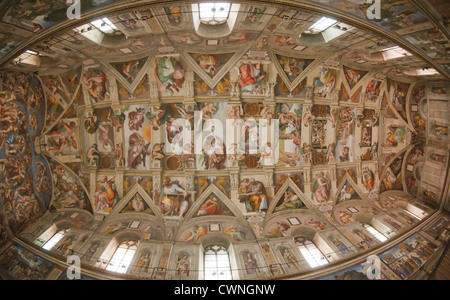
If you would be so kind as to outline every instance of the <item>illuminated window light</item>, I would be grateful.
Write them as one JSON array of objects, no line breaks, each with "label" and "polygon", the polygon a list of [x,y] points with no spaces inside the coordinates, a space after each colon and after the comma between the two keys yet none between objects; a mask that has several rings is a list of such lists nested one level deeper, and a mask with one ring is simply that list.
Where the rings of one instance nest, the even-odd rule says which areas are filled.
[{"label": "illuminated window light", "polygon": [[109,34],[107,33],[111,33],[117,30],[117,28],[108,18],[104,17],[104,18],[96,20],[91,22],[91,24],[104,33]]},{"label": "illuminated window light", "polygon": [[381,50],[381,52],[385,61],[388,60],[394,59],[407,56],[411,56],[413,55],[409,52],[398,46],[393,46],[395,47],[391,47]]},{"label": "illuminated window light", "polygon": [[16,63],[20,63],[26,59],[31,55],[25,52],[23,53],[14,59],[15,64]]},{"label": "illuminated window light", "polygon": [[418,69],[416,70],[419,77],[420,76],[424,76],[435,75],[439,74],[439,72],[433,68],[421,68],[423,69]]},{"label": "illuminated window light", "polygon": [[331,27],[330,27],[325,31],[322,34],[325,42],[327,43],[333,40],[346,33],[350,30],[352,29],[352,27],[343,23],[338,23]]},{"label": "illuminated window light", "polygon": [[374,228],[372,226],[365,224],[364,226],[375,238],[381,242],[384,242],[388,240],[388,238],[384,236],[384,235]]},{"label": "illuminated window light", "polygon": [[204,260],[204,280],[232,280],[231,266],[230,263],[228,251],[224,247],[217,245],[212,245],[205,249]]},{"label": "illuminated window light", "polygon": [[211,25],[215,25],[225,23],[228,19],[230,11],[231,5],[230,3],[199,3],[199,17],[201,22],[207,24]]},{"label": "illuminated window light", "polygon": [[31,50],[26,50],[26,51],[14,59],[13,58],[13,63],[16,64],[27,64],[32,65],[39,66],[39,53],[35,51]]},{"label": "illuminated window light", "polygon": [[126,273],[129,267],[136,252],[137,248],[137,242],[133,241],[126,241],[119,245],[119,246],[115,252],[108,265],[106,269],[108,271],[124,274]]},{"label": "illuminated window light", "polygon": [[58,232],[49,240],[44,244],[42,248],[48,251],[52,249],[63,237],[66,233],[67,233],[68,229],[66,229]]},{"label": "illuminated window light", "polygon": [[308,240],[297,247],[299,248],[299,249],[301,253],[311,267],[311,268],[315,268],[324,265],[328,264],[328,262],[324,255],[321,252],[310,240]]},{"label": "illuminated window light", "polygon": [[407,210],[404,210],[404,211],[413,217],[421,221],[423,219],[418,216],[414,214]]},{"label": "illuminated window light", "polygon": [[321,19],[308,28],[308,31],[311,33],[319,33],[329,28],[337,23],[338,23],[338,21],[330,18],[324,17],[321,18]]},{"label": "illuminated window light", "polygon": [[77,34],[81,34],[81,35],[95,43],[100,43],[103,37],[104,33],[89,23],[88,23],[73,29]]},{"label": "illuminated window light", "polygon": [[35,51],[31,50],[26,50],[25,52],[32,55],[39,55],[39,53]]}]

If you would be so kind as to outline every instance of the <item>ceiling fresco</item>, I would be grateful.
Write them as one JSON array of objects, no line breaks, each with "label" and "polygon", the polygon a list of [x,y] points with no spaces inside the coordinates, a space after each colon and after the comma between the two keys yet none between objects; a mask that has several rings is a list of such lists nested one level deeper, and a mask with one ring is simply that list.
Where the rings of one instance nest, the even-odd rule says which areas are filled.
[{"label": "ceiling fresco", "polygon": [[[192,266],[198,264],[198,245],[225,238],[235,246],[240,266],[245,266],[244,258],[252,257],[267,268],[255,273],[249,269],[240,277],[249,279],[296,274],[306,269],[297,246],[303,242],[298,237],[305,236],[329,250],[332,261],[370,249],[380,244],[362,224],[368,220],[389,232],[389,238],[405,232],[419,222],[404,213],[405,209],[417,210],[429,215],[445,201],[445,170],[448,165],[449,86],[448,35],[411,1],[383,1],[380,21],[365,18],[368,5],[355,1],[301,1],[305,4],[329,5],[348,16],[375,26],[373,31],[337,22],[339,34],[330,40],[309,41],[304,34],[322,15],[314,11],[262,2],[241,3],[231,32],[224,37],[212,37],[214,24],[205,31],[197,30],[191,4],[170,2],[125,10],[133,1],[93,0],[81,1],[82,15],[109,10],[116,5],[120,10],[105,15],[117,29],[105,34],[89,22],[87,29],[66,27],[55,34],[47,34],[62,24],[71,25],[65,13],[70,6],[66,0],[17,1],[1,8],[0,51],[0,103],[2,114],[0,121],[0,244],[19,234],[31,243],[53,224],[71,224],[72,250],[80,254],[84,263],[99,266],[111,238],[134,233],[143,243],[137,250],[142,258],[149,256],[153,258],[146,268],[136,267],[128,274],[146,278],[179,278],[180,274],[174,271],[182,257],[188,257]],[[380,58],[383,51],[399,45],[396,40],[383,35],[385,29],[412,47],[414,53],[387,60]],[[412,273],[402,273],[390,258],[398,249],[394,248],[382,258],[385,278],[407,279]],[[440,73],[423,77],[410,72],[439,67]],[[30,52],[20,58],[8,56],[24,44]],[[356,266],[350,272],[356,277],[361,270]],[[182,278],[195,279],[195,272],[188,273]],[[41,37],[33,44],[25,44],[32,37]],[[53,266],[39,262],[46,271]],[[17,245],[12,251],[28,251]],[[429,241],[413,236],[423,245]]]},{"label": "ceiling fresco", "polygon": [[[369,18],[370,4],[357,1],[303,1],[306,6],[312,6],[317,8],[327,8],[332,7],[334,11],[346,13],[373,26],[389,31],[442,67],[442,71],[448,72],[447,50],[449,33],[440,22],[431,20],[442,20],[442,16],[422,1],[384,1],[378,9],[379,17],[375,18]],[[278,11],[274,8],[256,5],[243,5],[235,29],[239,31],[233,33],[221,41],[225,45],[230,45],[242,42],[249,38],[253,38],[255,30],[269,35],[261,37],[261,43],[268,39],[273,39],[280,48],[298,46],[294,38],[313,23],[314,17],[311,13],[286,9]],[[55,1],[51,0],[31,1],[13,1],[10,5],[4,4],[2,22],[8,30],[3,35],[3,57],[19,45],[21,40],[26,41],[30,36],[42,34],[53,27],[69,21],[67,11],[71,9],[72,3],[63,0]],[[194,23],[187,17],[192,9],[188,6],[173,6],[169,5],[129,12],[115,16],[113,21],[127,38],[144,35],[148,33],[158,34],[178,31],[182,33],[175,38],[189,44],[199,43],[206,40],[189,32],[188,28],[194,28]],[[124,1],[116,0],[101,1],[83,0],[80,4],[80,15],[86,14],[101,8],[110,8],[123,4]],[[317,44],[312,47],[315,51],[320,50],[330,50],[337,47],[343,49],[346,45],[343,38],[337,43]],[[41,46],[41,50],[59,40],[71,41],[80,44],[84,43],[70,35],[54,37]],[[351,37],[347,36],[353,40],[362,37],[365,41],[369,36],[352,32]],[[275,14],[280,18],[270,18]],[[306,49],[302,54],[312,50]],[[383,44],[387,41],[376,41]],[[304,48],[303,44],[296,48]],[[73,49],[71,45],[67,50]]]}]

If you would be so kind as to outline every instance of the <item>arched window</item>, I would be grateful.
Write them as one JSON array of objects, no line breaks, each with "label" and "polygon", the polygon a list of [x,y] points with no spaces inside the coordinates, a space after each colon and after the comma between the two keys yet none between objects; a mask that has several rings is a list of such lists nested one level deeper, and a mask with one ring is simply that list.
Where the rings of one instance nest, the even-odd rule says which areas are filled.
[{"label": "arched window", "polygon": [[54,234],[42,247],[44,249],[49,251],[50,250],[58,243],[69,230],[70,229],[63,229],[65,230],[61,230]]},{"label": "arched window", "polygon": [[338,21],[327,17],[323,17],[308,28],[309,32],[313,33],[314,34],[322,32],[334,25],[338,23]]},{"label": "arched window", "polygon": [[136,252],[138,243],[137,241],[125,241],[120,244],[116,250],[114,254],[110,260],[106,269],[108,271],[124,274],[127,270],[130,265],[133,258]]},{"label": "arched window", "polygon": [[413,213],[408,210],[405,209],[404,211],[409,215],[413,217],[414,218],[418,219],[420,222],[422,219],[422,218]]},{"label": "arched window", "polygon": [[230,3],[199,3],[198,5],[199,17],[201,22],[205,24],[212,25],[216,25],[225,23],[228,19],[230,11],[231,5]]},{"label": "arched window", "polygon": [[222,246],[218,245],[212,245],[205,248],[204,257],[204,272],[205,280],[231,280],[232,278],[229,254],[226,248]]},{"label": "arched window", "polygon": [[388,238],[380,232],[370,225],[366,224],[362,225],[367,229],[367,231],[371,234],[378,240],[381,242],[384,242],[388,240]]},{"label": "arched window", "polygon": [[235,25],[240,9],[241,4],[236,3],[218,2],[211,2],[209,3],[196,3],[191,5],[192,11],[192,19],[197,36],[198,35],[212,40],[218,42],[216,39],[225,37],[231,34]]},{"label": "arched window", "polygon": [[311,268],[315,268],[324,265],[328,264],[328,261],[322,253],[310,239],[302,237],[296,237],[295,242],[298,247],[298,248],[303,256],[311,267]]},{"label": "arched window", "polygon": [[106,35],[113,35],[121,33],[111,20],[110,21],[107,17],[103,17],[103,18],[92,21],[89,23],[80,26],[73,29],[73,31],[98,44],[100,44]]},{"label": "arched window", "polygon": [[426,214],[424,211],[414,206],[410,205],[408,205],[407,209],[404,209],[404,210],[407,214],[420,221],[421,221]]},{"label": "arched window", "polygon": [[107,17],[103,17],[103,18],[95,20],[89,23],[92,25],[96,28],[102,32],[107,34],[115,32],[117,29],[117,28]]}]

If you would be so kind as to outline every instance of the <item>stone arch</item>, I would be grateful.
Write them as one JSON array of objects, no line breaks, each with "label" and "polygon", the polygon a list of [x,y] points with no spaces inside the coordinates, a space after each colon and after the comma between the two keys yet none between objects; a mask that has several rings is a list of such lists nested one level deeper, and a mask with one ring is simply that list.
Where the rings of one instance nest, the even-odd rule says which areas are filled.
[{"label": "stone arch", "polygon": [[124,231],[120,231],[112,237],[118,242],[116,243],[120,244],[125,241],[129,240],[138,241],[138,242],[143,240],[143,237],[141,233],[136,231],[126,230],[122,230]]},{"label": "stone arch", "polygon": [[374,216],[373,214],[367,213],[358,213],[360,214],[355,214],[354,218],[356,222],[360,222],[359,223],[371,225],[372,224],[372,220]]},{"label": "stone arch", "polygon": [[[413,132],[417,132],[414,127],[411,117],[412,108],[411,110],[412,103],[412,98],[413,92],[416,88],[421,86],[422,84],[425,90],[426,88],[426,81],[418,81],[412,83],[409,90],[407,94],[406,103],[406,108],[407,122],[412,125],[411,126],[413,130],[414,128]],[[423,103],[427,103],[426,93],[425,93],[423,98],[418,101],[417,106],[417,112],[420,116],[422,119],[427,120],[428,118],[426,114],[427,112],[422,111],[422,105]]]},{"label": "stone arch", "polygon": [[295,237],[296,237],[300,236],[305,237],[313,241],[316,235],[317,231],[307,226],[300,226],[292,230],[291,234],[290,232],[290,237],[294,239],[294,243],[295,241]]},{"label": "stone arch", "polygon": [[200,243],[200,244],[203,250],[204,249],[209,246],[214,245],[216,244],[225,247],[227,250],[232,244],[232,242],[227,237],[223,236],[204,236],[206,237],[202,239]]},{"label": "stone arch", "polygon": [[324,220],[319,214],[312,210],[298,210],[294,211],[285,211],[273,216],[265,223],[264,230],[264,235],[267,237],[274,237],[272,238],[293,236],[293,232],[295,232],[297,228],[309,228],[307,231],[311,228],[314,232],[318,232],[327,229],[329,225],[328,221]]}]

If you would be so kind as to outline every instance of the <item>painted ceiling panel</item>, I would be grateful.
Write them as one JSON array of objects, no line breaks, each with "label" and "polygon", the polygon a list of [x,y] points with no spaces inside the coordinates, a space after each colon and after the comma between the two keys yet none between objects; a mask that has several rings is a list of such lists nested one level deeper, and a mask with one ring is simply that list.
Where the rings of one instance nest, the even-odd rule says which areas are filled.
[{"label": "painted ceiling panel", "polygon": [[[126,10],[133,1],[93,0],[81,1],[82,14],[94,14],[85,25],[52,32],[57,26],[73,24],[65,14],[70,5],[64,0],[19,1],[6,10],[0,32],[0,59],[3,63],[0,84],[0,178],[1,238],[16,235],[46,212],[62,214],[72,210],[93,219],[89,226],[78,225],[77,229],[91,231],[97,240],[91,242],[106,248],[106,238],[133,231],[146,242],[165,241],[196,245],[204,241],[225,238],[248,251],[245,245],[260,239],[269,238],[274,255],[263,252],[267,261],[283,259],[284,274],[295,274],[299,268],[282,257],[294,247],[279,239],[303,235],[320,236],[331,249],[337,237],[352,247],[351,254],[379,244],[368,236],[359,223],[368,216],[388,225],[398,223],[383,215],[406,205],[415,205],[416,197],[434,208],[440,205],[445,167],[448,163],[449,93],[448,73],[423,77],[413,73],[448,64],[448,36],[434,25],[428,14],[418,9],[414,1],[383,1],[380,20],[367,19],[368,3],[334,0],[306,1],[302,4],[333,7],[328,12],[345,12],[344,17],[352,26],[339,22],[317,34],[308,33],[310,26],[322,17],[321,13],[257,1],[241,5],[233,28],[228,35],[215,38],[197,30],[190,3],[171,2]],[[117,29],[105,33],[93,19],[107,17]],[[168,267],[170,249],[163,248],[159,264]],[[410,56],[398,47],[398,38],[414,48]],[[29,49],[16,58],[7,56],[24,45]],[[393,59],[386,59],[386,52],[394,48],[402,53]],[[222,32],[221,24],[208,27],[209,33]],[[173,255],[195,257],[185,248]],[[28,45],[25,30],[37,43]],[[374,24],[370,30],[363,25]],[[14,27],[22,29],[15,35]]]}]

